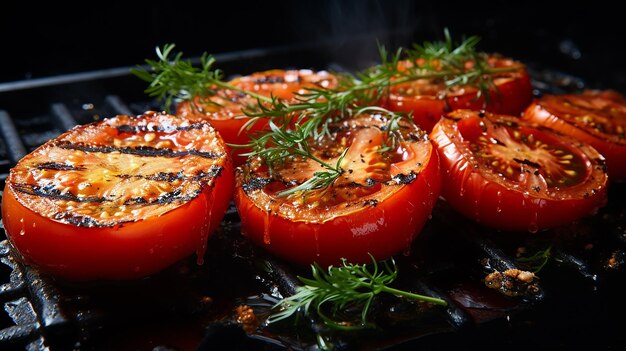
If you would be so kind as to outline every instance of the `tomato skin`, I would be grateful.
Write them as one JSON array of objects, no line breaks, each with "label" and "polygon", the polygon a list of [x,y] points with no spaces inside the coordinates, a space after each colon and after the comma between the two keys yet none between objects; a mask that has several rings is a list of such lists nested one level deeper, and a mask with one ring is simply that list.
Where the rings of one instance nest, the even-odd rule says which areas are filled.
[{"label": "tomato skin", "polygon": [[[42,270],[60,278],[70,281],[127,280],[143,278],[158,272],[197,251],[200,244],[198,233],[203,230],[212,233],[217,229],[228,206],[234,184],[233,169],[224,169],[220,184],[214,190],[210,189],[189,203],[170,212],[159,218],[151,218],[137,222],[126,223],[114,228],[95,228],[79,227],[54,221],[36,214],[16,200],[14,191],[9,187],[3,192],[2,207],[3,222],[12,245],[19,249],[19,254],[25,263],[37,266]],[[212,195],[208,195],[212,191],[216,192]]]},{"label": "tomato skin", "polygon": [[415,123],[425,130],[430,131],[444,113],[458,109],[484,110],[491,112],[509,115],[518,115],[532,102],[532,87],[529,74],[521,63],[502,57],[491,55],[488,60],[491,67],[519,67],[518,71],[498,74],[494,80],[497,90],[490,88],[488,104],[483,97],[476,98],[477,91],[474,87],[466,86],[446,93],[445,86],[440,83],[430,82],[431,83],[415,82],[412,90],[423,91],[422,93],[407,93],[412,84],[407,83],[391,87],[389,96],[384,106],[390,110],[399,112],[412,113]]},{"label": "tomato skin", "polygon": [[[548,143],[561,143],[581,157],[587,163],[583,181],[569,186],[552,187],[547,190],[536,191],[514,181],[509,181],[479,161],[479,156],[468,151],[469,140],[475,138],[477,129],[472,127],[487,119],[515,121],[515,117],[488,115],[484,119],[475,112],[466,110],[458,110],[447,115],[436,124],[431,133],[431,138],[438,148],[441,158],[443,185],[441,196],[454,208],[467,217],[482,224],[499,230],[536,232],[542,229],[551,228],[567,224],[594,213],[597,209],[605,204],[607,193],[607,176],[602,163],[602,156],[592,148],[565,137],[532,125],[524,125],[523,133],[530,133]],[[462,124],[470,125],[465,134],[459,130],[465,128]]]},{"label": "tomato skin", "polygon": [[[205,187],[197,196],[176,208],[157,216],[150,216],[134,221],[124,222],[109,226],[82,226],[44,216],[30,208],[16,189],[13,182],[16,176],[12,173],[7,180],[2,199],[2,220],[9,240],[20,260],[61,280],[74,281],[124,280],[145,278],[197,252],[199,264],[206,247],[206,240],[218,227],[229,205],[234,189],[234,172],[231,158],[227,157],[220,164],[222,168],[211,184]],[[35,151],[48,147],[49,142]],[[29,159],[29,154],[23,160]]]},{"label": "tomato skin", "polygon": [[[371,263],[370,253],[378,260],[383,260],[408,248],[425,224],[439,196],[441,185],[438,153],[428,140],[428,151],[403,162],[414,167],[418,163],[424,164],[415,179],[408,183],[401,185],[388,197],[380,199],[375,205],[359,204],[352,210],[335,213],[333,208],[319,216],[304,214],[306,210],[300,211],[296,208],[291,219],[271,209],[275,205],[259,203],[241,186],[244,181],[246,171],[242,167],[238,168],[236,177],[238,182],[235,192],[235,202],[241,217],[242,233],[253,242],[276,256],[300,265],[308,265],[316,262],[324,266],[340,264],[342,257],[353,263]],[[376,199],[376,196],[356,200]]]},{"label": "tomato skin", "polygon": [[[222,89],[217,89],[217,95],[209,97],[210,101],[217,102],[219,105],[202,102],[200,98],[196,97],[193,104],[185,100],[176,106],[176,115],[193,120],[208,120],[218,131],[227,144],[238,145],[244,145],[250,142],[250,136],[269,127],[266,120],[257,121],[249,130],[241,130],[250,120],[243,112],[249,106],[257,106],[257,99],[239,92]],[[265,71],[257,72],[231,80],[229,84],[244,90],[268,97],[274,96],[279,99],[293,101],[296,94],[305,92],[304,88],[334,88],[337,84],[337,78],[324,70],[316,72],[304,69],[298,70],[291,70],[274,69]],[[243,164],[247,158],[244,154],[251,150],[248,148],[238,148],[230,150],[236,166]]]},{"label": "tomato skin", "polygon": [[[522,118],[545,126],[571,136],[578,140],[590,144],[605,157],[611,181],[621,182],[626,181],[626,163],[623,159],[626,154],[626,136],[624,132],[626,128],[626,101],[622,95],[614,91],[588,91],[581,94],[546,95],[535,100],[524,112]],[[603,130],[593,127],[590,123],[605,123],[611,125]],[[590,117],[593,122],[584,120]]]}]

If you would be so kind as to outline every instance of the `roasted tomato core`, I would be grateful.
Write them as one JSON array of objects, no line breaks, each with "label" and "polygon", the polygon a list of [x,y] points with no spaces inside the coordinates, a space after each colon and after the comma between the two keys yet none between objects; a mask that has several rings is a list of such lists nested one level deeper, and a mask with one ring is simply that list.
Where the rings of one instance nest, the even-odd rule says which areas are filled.
[{"label": "roasted tomato core", "polygon": [[542,98],[539,103],[551,113],[580,128],[592,132],[594,135],[607,137],[611,139],[615,142],[626,144],[626,101],[608,98],[604,95],[589,93],[588,94],[555,96],[550,95]]},{"label": "roasted tomato core", "polygon": [[[545,183],[549,187],[560,187],[578,184],[584,180],[587,174],[586,161],[577,153],[573,152],[570,148],[547,135],[533,129],[516,127],[515,130],[506,124],[492,124],[482,121],[478,122],[485,131],[476,136],[472,135],[467,139],[470,143],[470,150],[488,166],[492,168],[500,175],[514,182],[526,182],[528,178],[535,178],[534,183]],[[462,135],[466,136],[461,129]]]},{"label": "roasted tomato core", "polygon": [[410,163],[409,160],[428,155],[432,147],[424,131],[405,121],[392,132],[399,133],[401,142],[392,143],[387,129],[390,122],[385,114],[365,114],[361,116],[332,124],[329,129],[333,131],[330,137],[310,141],[309,146],[314,157],[329,165],[340,165],[341,174],[330,186],[303,192],[296,192],[288,196],[281,195],[285,190],[303,183],[325,169],[318,161],[300,156],[291,157],[288,161],[274,165],[271,176],[266,166],[256,166],[249,164],[245,173],[249,174],[254,173],[258,179],[268,179],[262,190],[264,201],[279,211],[288,207],[294,210],[300,208],[320,216],[330,210],[341,212],[355,206],[361,206],[371,200],[379,201],[393,192],[391,189],[415,177],[421,168],[419,163]]}]

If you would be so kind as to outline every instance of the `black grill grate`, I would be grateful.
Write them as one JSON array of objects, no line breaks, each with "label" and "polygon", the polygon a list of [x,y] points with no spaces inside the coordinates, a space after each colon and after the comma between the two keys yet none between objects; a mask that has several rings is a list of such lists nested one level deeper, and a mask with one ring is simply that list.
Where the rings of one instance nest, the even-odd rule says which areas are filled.
[{"label": "black grill grate", "polygon": [[[251,306],[262,320],[278,297],[292,294],[298,285],[297,275],[310,273],[273,258],[248,243],[239,233],[239,218],[232,205],[217,233],[211,238],[204,266],[196,266],[194,257],[182,262],[149,279],[133,282],[76,285],[57,281],[15,261],[7,241],[0,243],[0,300],[6,313],[0,316],[0,349],[55,350],[79,349],[90,350],[126,349],[185,350],[208,349],[217,345],[226,345],[231,349],[293,350],[316,349],[320,340],[338,350],[356,350],[466,347],[547,348],[573,348],[581,345],[621,349],[626,343],[622,331],[625,326],[626,304],[621,296],[625,291],[623,266],[626,255],[626,211],[621,200],[626,190],[622,183],[612,187],[608,206],[594,217],[571,226],[536,236],[500,235],[469,222],[440,202],[428,224],[409,252],[396,258],[401,271],[398,283],[402,288],[443,298],[451,304],[447,309],[439,309],[389,298],[376,302],[374,317],[382,328],[361,333],[341,333],[327,330],[316,319],[308,319],[295,326],[285,322],[261,329],[258,333],[245,334],[233,314],[234,307],[244,304]],[[28,152],[73,126],[116,114],[139,114],[145,111],[159,109],[159,105],[143,96],[143,84],[133,77],[116,73],[78,82],[61,77],[58,82],[9,92],[0,101],[0,136],[0,177],[3,183],[11,166]],[[522,297],[509,297],[486,287],[482,280],[489,272],[516,268],[516,249],[533,244],[553,244],[552,258],[540,274],[540,282],[533,294]],[[532,69],[536,94],[567,91],[584,87],[583,81],[554,71]],[[275,59],[286,51],[258,53],[257,66],[251,66],[250,55],[232,55],[224,61],[227,66],[256,70],[273,68],[289,58]],[[305,67],[324,68],[302,60]],[[263,62],[270,62],[273,66],[263,67]],[[37,95],[39,100],[29,103]]]}]

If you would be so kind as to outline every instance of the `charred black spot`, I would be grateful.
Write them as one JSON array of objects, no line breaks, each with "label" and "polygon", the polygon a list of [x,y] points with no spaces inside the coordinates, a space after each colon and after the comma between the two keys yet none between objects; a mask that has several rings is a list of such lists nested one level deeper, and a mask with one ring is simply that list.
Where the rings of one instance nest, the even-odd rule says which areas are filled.
[{"label": "charred black spot", "polygon": [[176,189],[173,191],[167,193],[160,196],[154,201],[147,203],[150,204],[155,204],[153,203],[162,204],[166,204],[176,202],[187,202],[192,200],[197,197],[200,193],[199,189],[194,191],[189,194],[183,194],[180,189]]},{"label": "charred black spot", "polygon": [[201,129],[207,124],[203,123],[194,123],[184,126],[177,126],[149,125],[140,125],[136,126],[126,125],[120,125],[116,127],[117,131],[123,133],[130,133],[155,132],[161,132],[172,133],[178,131],[184,131],[197,129]]},{"label": "charred black spot", "polygon": [[414,181],[417,177],[417,172],[416,174],[413,170],[408,174],[399,174],[393,177],[392,179],[395,183],[400,184],[409,184]]},{"label": "charred black spot", "polygon": [[247,193],[252,191],[261,189],[271,182],[271,179],[269,178],[252,177],[247,182],[242,185],[243,190]]},{"label": "charred black spot", "polygon": [[12,186],[14,190],[23,193],[35,196],[44,197],[53,199],[58,200],[73,201],[78,202],[103,202],[107,200],[105,198],[95,197],[78,197],[73,194],[69,192],[61,192],[59,189],[55,188],[53,184],[49,184],[43,187],[35,185],[20,183],[13,183]]},{"label": "charred black spot", "polygon": [[176,173],[172,172],[160,172],[156,174],[144,176],[138,175],[134,177],[139,178],[150,180],[166,182],[172,182],[176,180],[180,180],[185,178],[184,173],[181,171]]},{"label": "charred black spot", "polygon": [[123,203],[126,205],[139,204],[148,204],[148,202],[145,198],[141,197],[133,197]]},{"label": "charred black spot", "polygon": [[99,227],[110,226],[108,225],[103,225],[98,223],[97,221],[90,217],[76,214],[72,213],[62,212],[64,213],[59,213],[55,214],[53,218],[57,220],[66,222],[76,226],[83,227]]},{"label": "charred black spot", "polygon": [[605,173],[607,172],[607,168],[606,161],[605,159],[597,158],[595,159],[594,159],[597,164],[597,167],[600,167],[603,172]]},{"label": "charred black spot", "polygon": [[527,159],[523,159],[513,158],[513,160],[520,164],[523,164],[528,165],[535,168],[541,168],[541,165],[535,162],[531,161]]},{"label": "charred black spot", "polygon": [[70,165],[62,163],[54,162],[45,162],[34,166],[39,169],[58,170],[84,170],[85,168],[86,167]]},{"label": "charred black spot", "polygon": [[110,153],[117,152],[146,157],[180,157],[190,155],[194,155],[210,159],[215,159],[224,155],[222,153],[206,152],[202,152],[197,150],[175,151],[165,148],[156,148],[148,146],[128,147],[121,148],[110,146],[101,146],[89,145],[81,143],[76,143],[76,144],[65,141],[60,141],[56,146],[63,149],[77,150],[89,153],[90,152]]},{"label": "charred black spot", "polygon": [[160,172],[155,174],[147,175],[133,175],[123,174],[117,175],[118,178],[127,179],[133,178],[164,182],[173,182],[177,180],[187,180],[196,181],[209,179],[220,176],[223,169],[223,167],[212,165],[208,171],[202,171],[191,177],[186,176],[182,170],[178,172]]},{"label": "charred black spot", "polygon": [[[272,84],[273,83],[284,83],[285,81],[284,77],[282,76],[264,76],[256,79],[254,79],[254,82],[259,84],[268,83]],[[298,82],[300,79],[300,77],[298,77]]]},{"label": "charred black spot", "polygon": [[364,206],[367,206],[376,207],[378,203],[378,200],[372,199],[368,199],[363,201]]}]

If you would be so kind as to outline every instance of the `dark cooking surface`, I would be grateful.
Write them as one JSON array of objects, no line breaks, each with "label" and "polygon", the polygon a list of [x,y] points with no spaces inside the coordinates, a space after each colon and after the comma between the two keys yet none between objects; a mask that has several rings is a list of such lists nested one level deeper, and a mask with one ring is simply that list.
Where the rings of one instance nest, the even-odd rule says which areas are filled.
[{"label": "dark cooking surface", "polygon": [[[569,349],[587,346],[596,349],[623,349],[626,344],[624,317],[626,313],[624,264],[626,243],[626,210],[623,205],[626,184],[612,186],[608,205],[598,215],[567,227],[533,236],[522,236],[492,232],[461,218],[441,202],[434,211],[432,218],[410,251],[396,257],[400,267],[399,287],[447,298],[452,303],[449,309],[430,308],[389,298],[381,299],[375,307],[375,319],[382,328],[361,333],[331,333],[308,319],[296,327],[284,322],[247,336],[235,321],[234,308],[243,304],[252,305],[260,318],[266,314],[277,293],[287,294],[293,291],[296,274],[309,275],[309,271],[298,269],[264,254],[239,236],[239,218],[233,208],[227,215],[220,230],[211,238],[204,266],[196,266],[194,256],[148,280],[80,285],[58,282],[14,262],[5,242],[0,248],[0,299],[7,313],[0,313],[0,349],[43,349],[44,342],[52,351],[72,349],[77,346],[82,350],[185,350],[208,349],[215,345],[228,345],[228,349],[308,349],[314,344],[316,331],[339,349],[352,350],[386,348],[390,350],[468,348],[473,346],[490,349]],[[60,81],[20,90],[6,88],[0,95],[0,174],[5,178],[11,165],[25,153],[77,123],[84,123],[121,113],[137,114],[160,106],[143,95],[144,83],[129,75],[108,75],[98,78],[69,77],[79,81],[64,85]],[[503,270],[515,265],[515,250],[521,246],[544,247],[554,241],[553,257],[539,275],[540,292],[526,299],[507,297],[486,287],[481,280],[493,269]],[[345,63],[330,62],[319,50],[289,48],[258,53],[249,52],[217,58],[226,72],[244,74],[259,69],[294,66],[317,68],[343,68]],[[586,86],[584,81],[551,68],[546,69],[531,63],[536,93],[570,91]],[[335,50],[351,51],[346,44]],[[356,67],[367,62],[352,62]]]}]

